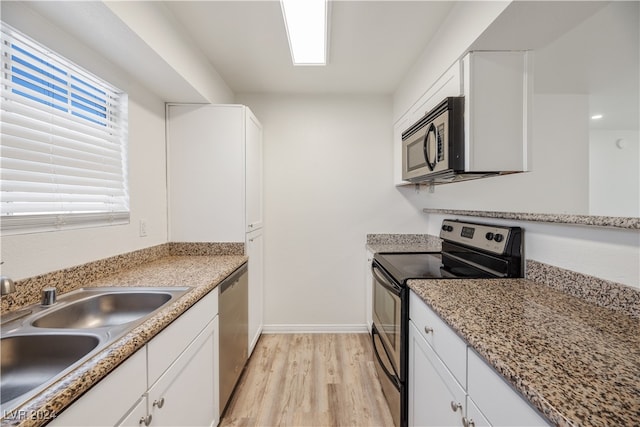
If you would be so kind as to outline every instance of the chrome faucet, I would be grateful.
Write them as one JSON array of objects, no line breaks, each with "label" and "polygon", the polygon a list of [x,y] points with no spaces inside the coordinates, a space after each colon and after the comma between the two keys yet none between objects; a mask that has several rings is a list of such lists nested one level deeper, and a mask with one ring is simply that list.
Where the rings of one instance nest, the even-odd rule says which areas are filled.
[{"label": "chrome faucet", "polygon": [[[8,323],[21,318],[27,315],[32,313],[32,310],[28,309],[19,310],[5,313],[0,316],[0,325],[4,325]],[[16,292],[16,288],[15,284],[12,279],[6,276],[0,276],[0,295],[7,295]]]},{"label": "chrome faucet", "polygon": [[16,288],[14,283],[13,280],[6,276],[0,276],[0,295],[7,295],[16,291]]},{"label": "chrome faucet", "polygon": [[47,287],[49,288],[45,288],[42,290],[42,294],[41,305],[43,306],[47,306],[52,305],[56,303],[56,300],[57,292],[55,287]]}]

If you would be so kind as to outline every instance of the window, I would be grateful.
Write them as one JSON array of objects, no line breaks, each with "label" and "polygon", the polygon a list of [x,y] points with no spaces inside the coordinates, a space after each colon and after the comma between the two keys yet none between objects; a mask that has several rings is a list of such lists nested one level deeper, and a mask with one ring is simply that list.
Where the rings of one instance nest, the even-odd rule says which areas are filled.
[{"label": "window", "polygon": [[127,95],[5,24],[1,22],[2,64],[0,123],[1,129],[0,160],[1,164],[0,197],[2,234],[9,234],[124,223],[129,223],[129,203],[127,173]]}]

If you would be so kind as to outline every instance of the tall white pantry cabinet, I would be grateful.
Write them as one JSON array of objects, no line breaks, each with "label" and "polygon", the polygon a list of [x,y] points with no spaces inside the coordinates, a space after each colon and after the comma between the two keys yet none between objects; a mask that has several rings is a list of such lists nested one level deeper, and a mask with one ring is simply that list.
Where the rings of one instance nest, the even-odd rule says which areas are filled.
[{"label": "tall white pantry cabinet", "polygon": [[169,240],[175,242],[243,242],[249,259],[249,355],[262,332],[263,317],[263,251],[262,126],[248,107],[242,105],[190,104],[167,104],[167,155],[169,222]]}]

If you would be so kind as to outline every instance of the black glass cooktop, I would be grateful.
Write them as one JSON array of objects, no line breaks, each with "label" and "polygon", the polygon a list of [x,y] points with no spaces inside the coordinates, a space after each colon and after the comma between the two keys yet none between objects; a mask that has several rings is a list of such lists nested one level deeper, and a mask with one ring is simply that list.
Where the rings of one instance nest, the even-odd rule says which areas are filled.
[{"label": "black glass cooktop", "polygon": [[453,265],[449,261],[446,267],[443,266],[442,256],[440,252],[415,252],[411,253],[376,253],[373,258],[380,266],[400,284],[405,284],[408,279],[433,279],[456,278],[478,278],[491,277],[485,272],[471,267],[467,265]]},{"label": "black glass cooktop", "polygon": [[423,253],[379,253],[375,254],[374,258],[381,266],[385,270],[398,282],[403,283],[408,279],[429,278],[437,278],[441,277],[441,270],[442,262],[440,252],[425,252]]}]

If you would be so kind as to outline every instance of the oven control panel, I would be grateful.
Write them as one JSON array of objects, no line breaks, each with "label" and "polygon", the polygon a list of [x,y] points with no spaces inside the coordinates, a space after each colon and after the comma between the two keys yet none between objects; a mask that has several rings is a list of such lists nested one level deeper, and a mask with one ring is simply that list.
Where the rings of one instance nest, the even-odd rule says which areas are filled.
[{"label": "oven control panel", "polygon": [[481,224],[469,223],[452,220],[444,220],[440,232],[440,237],[445,240],[458,243],[482,250],[498,254],[504,254],[511,236],[513,228]]}]

